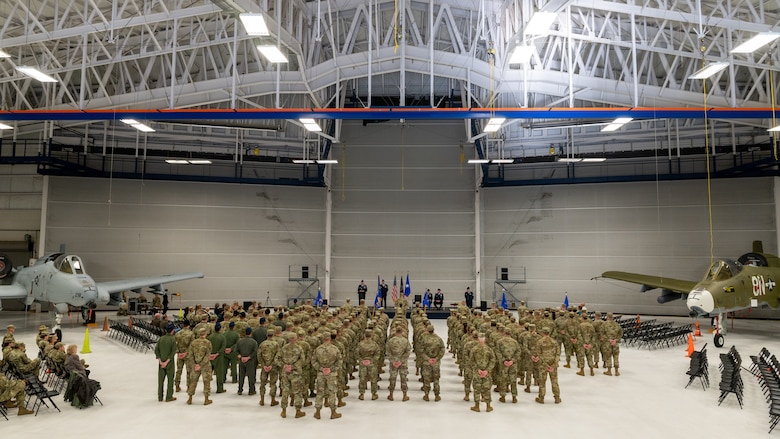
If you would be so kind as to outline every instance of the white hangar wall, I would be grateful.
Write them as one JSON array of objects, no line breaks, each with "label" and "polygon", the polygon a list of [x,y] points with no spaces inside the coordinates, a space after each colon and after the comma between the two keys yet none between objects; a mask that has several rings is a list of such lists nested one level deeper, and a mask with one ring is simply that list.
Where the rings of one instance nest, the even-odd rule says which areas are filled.
[{"label": "white hangar wall", "polygon": [[[639,286],[607,279],[590,280],[605,271],[616,270],[691,280],[701,280],[710,262],[710,238],[706,180],[647,182],[499,188],[483,190],[484,222],[484,270],[489,273],[497,267],[526,267],[527,283],[519,285],[512,291],[518,299],[528,300],[531,306],[560,306],[567,292],[571,303],[586,302],[591,308],[634,313],[687,315],[687,308],[680,302],[657,304],[658,290],[639,294]],[[752,250],[752,240],[762,240],[765,252],[777,254],[777,233],[775,199],[775,179],[770,178],[712,179],[713,257],[735,259]],[[754,310],[749,314],[762,315],[762,311]],[[485,289],[494,288],[489,281]]]}]

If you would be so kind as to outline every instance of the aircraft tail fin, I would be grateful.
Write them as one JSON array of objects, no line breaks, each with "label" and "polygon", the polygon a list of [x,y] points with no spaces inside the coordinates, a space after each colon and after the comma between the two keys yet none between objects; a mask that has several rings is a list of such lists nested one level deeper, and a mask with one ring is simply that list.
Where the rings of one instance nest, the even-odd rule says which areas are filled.
[{"label": "aircraft tail fin", "polygon": [[753,241],[752,246],[753,250],[751,250],[755,253],[763,253],[763,245],[761,240],[755,240],[757,241]]}]

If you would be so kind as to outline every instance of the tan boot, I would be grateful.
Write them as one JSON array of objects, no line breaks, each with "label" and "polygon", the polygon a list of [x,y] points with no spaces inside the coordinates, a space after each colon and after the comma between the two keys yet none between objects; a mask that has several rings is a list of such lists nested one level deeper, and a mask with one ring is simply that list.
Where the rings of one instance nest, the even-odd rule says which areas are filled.
[{"label": "tan boot", "polygon": [[524,392],[527,393],[531,393],[531,391],[530,386],[528,386],[524,388]]},{"label": "tan boot", "polygon": [[301,410],[297,408],[296,409],[295,418],[300,418],[305,416],[307,414]]},{"label": "tan boot", "polygon": [[192,404],[192,395],[189,395],[188,397],[187,404],[190,405]]},{"label": "tan boot", "polygon": [[404,402],[409,400],[409,398],[406,392],[403,392],[403,396],[402,401]]},{"label": "tan boot", "polygon": [[315,419],[321,419],[321,415],[320,413],[321,409],[320,408],[316,408],[314,415],[313,415]]},{"label": "tan boot", "polygon": [[423,397],[422,399],[425,401],[429,401],[429,396],[427,392]]},{"label": "tan boot", "polygon": [[211,403],[214,401],[210,400],[208,396],[205,396],[204,405],[208,405],[213,404]]},{"label": "tan boot", "polygon": [[260,399],[259,405],[264,406],[265,404],[265,395],[263,394]]},{"label": "tan boot", "polygon": [[591,367],[590,370],[590,376],[594,376],[595,375],[594,368]]},{"label": "tan boot", "polygon": [[280,416],[283,418],[286,418],[286,408],[282,408]]},{"label": "tan boot", "polygon": [[501,403],[505,403],[506,401],[506,400],[505,396],[501,396],[499,399],[499,400]]},{"label": "tan boot", "polygon": [[313,403],[310,401],[306,400],[305,402],[304,400],[304,405],[302,406],[306,407],[310,407]]},{"label": "tan boot", "polygon": [[272,396],[270,406],[275,406],[279,405],[279,403],[275,398],[275,396]]},{"label": "tan boot", "polygon": [[463,399],[465,401],[469,401],[470,399],[469,394],[470,396],[470,392],[469,391],[465,391],[465,395]]},{"label": "tan boot", "polygon": [[616,365],[615,370],[615,376],[620,376],[619,368]]},{"label": "tan boot", "polygon": [[512,403],[517,403],[518,401],[517,396],[515,395],[513,395],[512,399]]},{"label": "tan boot", "polygon": [[490,402],[488,402],[486,407],[486,412],[492,412],[493,410],[493,409]]},{"label": "tan boot", "polygon": [[540,404],[544,404],[544,399],[541,397],[536,397],[535,399],[535,403],[536,402]]},{"label": "tan boot", "polygon": [[434,402],[435,401],[437,402],[441,400],[440,394],[436,393],[438,394],[435,394]]},{"label": "tan boot", "polygon": [[364,400],[364,394],[362,393],[361,392],[358,398],[360,400]]},{"label": "tan boot", "polygon": [[604,373],[604,375],[612,376],[611,367],[607,367],[607,369]]},{"label": "tan boot", "polygon": [[181,390],[181,389],[180,385],[176,385],[175,390],[177,393],[182,391]]},{"label": "tan boot", "polygon": [[373,393],[371,399],[374,400],[378,399],[378,394],[374,393],[374,395]]},{"label": "tan boot", "polygon": [[7,408],[13,408],[17,406],[17,402],[15,401],[9,400],[5,402],[4,405]]},{"label": "tan boot", "polygon": [[568,359],[566,363],[564,366],[566,368],[571,368],[570,362]]},{"label": "tan boot", "polygon": [[340,398],[339,397],[337,405],[338,407],[342,407],[346,406],[346,403]]},{"label": "tan boot", "polygon": [[584,367],[581,367],[577,373],[576,374],[580,376],[584,376]]},{"label": "tan boot", "polygon": [[477,412],[480,412],[480,409],[478,401],[475,401],[475,405],[470,408],[470,410]]},{"label": "tan boot", "polygon": [[559,396],[555,396],[554,399],[555,404],[560,404],[562,402],[560,397]]},{"label": "tan boot", "polygon": [[393,392],[391,391],[388,396],[387,399],[391,401],[395,400],[394,399],[393,396]]},{"label": "tan boot", "polygon": [[20,416],[32,414],[35,412],[31,410],[27,410],[23,405],[20,405],[18,411],[18,416]]},{"label": "tan boot", "polygon": [[332,408],[331,411],[331,419],[337,419],[342,417],[342,415],[341,414],[336,412],[336,409]]}]

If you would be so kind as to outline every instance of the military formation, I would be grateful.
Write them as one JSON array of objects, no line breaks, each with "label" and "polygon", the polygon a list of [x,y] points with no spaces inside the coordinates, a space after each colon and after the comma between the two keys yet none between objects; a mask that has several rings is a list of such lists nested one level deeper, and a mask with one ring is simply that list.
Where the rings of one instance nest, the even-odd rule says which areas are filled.
[{"label": "military formation", "polygon": [[[175,371],[173,382],[177,393],[182,390],[181,377],[186,377],[187,404],[191,404],[201,381],[204,405],[212,404],[212,380],[216,380],[215,394],[226,392],[226,383],[238,383],[237,395],[258,396],[260,406],[279,407],[281,417],[304,418],[306,408],[314,405],[314,417],[320,420],[322,407],[330,408],[330,419],[341,418],[338,408],[345,407],[351,380],[357,380],[357,399],[374,400],[379,398],[381,376],[387,376],[387,399],[395,402],[398,388],[401,401],[409,401],[409,373],[411,364],[421,385],[422,401],[441,401],[441,363],[448,351],[453,355],[463,385],[465,402],[473,400],[472,412],[493,411],[493,393],[497,393],[499,403],[518,403],[518,389],[530,394],[536,386],[536,402],[544,405],[549,381],[554,403],[562,403],[558,379],[559,366],[576,369],[577,376],[593,376],[601,360],[605,375],[619,375],[619,344],[623,331],[611,315],[589,314],[580,309],[530,310],[523,306],[515,313],[495,308],[486,313],[468,308],[464,302],[452,310],[447,322],[446,345],[422,307],[414,306],[409,317],[399,311],[391,320],[382,308],[368,308],[363,301],[357,306],[347,303],[338,309],[316,308],[309,302],[291,309],[250,307],[246,311],[237,304],[226,308],[221,319],[207,308],[196,307],[188,312],[181,330],[164,342],[166,355],[174,355],[176,365],[165,363],[166,371],[161,373],[158,399],[168,401],[177,399],[163,389],[163,380]],[[406,302],[396,303],[406,311]]]}]

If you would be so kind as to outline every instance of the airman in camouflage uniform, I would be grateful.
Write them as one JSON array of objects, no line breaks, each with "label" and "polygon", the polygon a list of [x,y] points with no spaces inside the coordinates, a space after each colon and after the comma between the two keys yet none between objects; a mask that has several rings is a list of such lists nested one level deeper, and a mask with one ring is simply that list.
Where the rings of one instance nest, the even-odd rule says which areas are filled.
[{"label": "airman in camouflage uniform", "polygon": [[493,382],[493,373],[496,366],[496,358],[493,349],[487,346],[484,333],[479,333],[478,338],[478,343],[471,349],[468,362],[472,370],[471,373],[475,404],[470,410],[480,412],[480,399],[486,403],[486,411],[489,412],[493,410],[491,406],[491,389]]},{"label": "airman in camouflage uniform", "polygon": [[367,389],[368,380],[371,384],[372,401],[378,399],[378,375],[380,356],[380,345],[372,339],[373,330],[365,330],[364,339],[357,345],[357,354],[359,373],[359,399],[363,401],[365,392]]},{"label": "airman in camouflage uniform", "polygon": [[594,326],[587,317],[587,313],[583,313],[581,319],[580,328],[581,340],[584,351],[585,358],[589,367],[591,376],[595,375],[594,369],[597,365],[598,359],[598,342]]},{"label": "airman in camouflage uniform", "polygon": [[604,372],[605,375],[612,375],[611,369],[614,363],[615,371],[615,376],[620,376],[619,367],[619,342],[623,335],[622,327],[616,322],[614,320],[612,313],[607,313],[607,319],[603,326],[604,336],[604,360],[606,364],[607,371]]},{"label": "airman in camouflage uniform", "polygon": [[23,380],[8,379],[4,374],[0,374],[0,403],[4,405],[7,408],[18,407],[18,415],[20,416],[35,413],[31,410],[27,410],[24,404],[26,394],[25,392],[26,382]]},{"label": "airman in camouflage uniform", "polygon": [[301,411],[303,404],[303,373],[305,358],[305,354],[304,349],[297,343],[297,333],[288,330],[285,334],[286,343],[281,349],[277,355],[276,360],[276,365],[280,368],[282,393],[281,400],[281,417],[286,418],[286,410],[289,401],[296,409],[295,417],[298,418],[305,416],[305,412]]},{"label": "airman in camouflage uniform", "polygon": [[560,357],[560,344],[552,339],[550,336],[549,328],[543,328],[542,336],[537,343],[532,355],[531,359],[537,366],[538,375],[539,393],[535,401],[540,404],[544,404],[544,397],[546,393],[546,385],[547,377],[550,377],[552,389],[556,404],[561,403],[560,392],[557,374],[558,364]]},{"label": "airman in camouflage uniform", "polygon": [[188,387],[187,392],[189,396],[187,404],[191,404],[197,385],[198,379],[202,376],[205,397],[204,406],[213,403],[209,398],[211,388],[210,385],[212,377],[212,366],[209,358],[212,351],[212,346],[210,341],[206,338],[207,332],[207,328],[201,328],[196,339],[191,342],[189,348],[189,355],[192,355],[192,360],[194,364],[192,373],[188,374]]},{"label": "airman in camouflage uniform", "polygon": [[425,394],[422,399],[429,402],[429,393],[432,385],[435,397],[434,401],[440,401],[440,364],[445,352],[444,342],[434,331],[433,325],[430,322],[426,325],[428,333],[422,336],[421,341],[422,344],[420,352],[422,356],[421,373],[423,380],[423,385],[422,389]]},{"label": "airman in camouflage uniform", "polygon": [[36,377],[40,375],[40,358],[30,359],[26,353],[26,347],[24,343],[17,343],[15,349],[12,350],[4,357],[7,362],[14,365],[19,372],[23,374],[30,374],[36,376]]},{"label": "airman in camouflage uniform", "polygon": [[408,388],[407,378],[408,372],[408,362],[411,351],[411,346],[408,339],[408,335],[406,335],[402,326],[396,326],[393,336],[388,339],[386,345],[386,357],[389,363],[389,391],[388,400],[393,401],[393,394],[396,384],[397,377],[400,375],[400,387],[403,394],[402,402],[410,400],[407,394]]},{"label": "airman in camouflage uniform", "polygon": [[188,354],[190,344],[195,338],[194,333],[189,329],[191,324],[185,319],[183,328],[175,334],[175,338],[177,347],[177,360],[176,371],[174,380],[176,393],[181,391],[181,379],[184,366],[186,365],[187,374],[186,376],[193,372],[194,363],[192,356]]},{"label": "airman in camouflage uniform", "polygon": [[529,324],[523,340],[521,347],[525,353],[527,360],[524,365],[525,375],[525,392],[530,394],[532,382],[539,384],[539,379],[537,363],[533,361],[533,356],[537,345],[541,337],[536,331],[536,324]]},{"label": "airman in camouflage uniform", "polygon": [[605,349],[604,342],[605,342],[603,333],[604,323],[601,313],[597,312],[594,314],[594,318],[593,325],[595,330],[596,336],[596,350],[594,353],[595,368],[599,368],[599,357],[601,357],[603,362],[603,367],[606,367]]},{"label": "airman in camouflage uniform", "polygon": [[265,405],[265,395],[266,383],[270,385],[271,406],[275,406],[279,404],[276,399],[277,391],[277,383],[279,379],[279,369],[275,362],[280,346],[277,340],[277,326],[272,326],[268,328],[266,340],[259,344],[257,355],[258,363],[261,369],[260,386],[260,405]]},{"label": "airman in camouflage uniform", "polygon": [[512,403],[517,403],[517,371],[521,356],[521,350],[517,341],[507,334],[505,327],[502,332],[502,337],[497,342],[496,346],[497,362],[496,366],[498,372],[495,379],[499,389],[500,397],[500,402],[505,402],[505,398],[507,391],[511,391],[512,399]]},{"label": "airman in camouflage uniform", "polygon": [[[471,352],[478,343],[478,334],[476,330],[473,330],[469,335],[469,339],[464,342],[462,348],[459,358],[461,358],[461,366],[463,373],[463,382],[465,395],[463,399],[468,402],[473,379],[473,368],[470,359]],[[474,399],[478,400],[479,398],[476,394]]]},{"label": "airman in camouflage uniform", "polygon": [[2,343],[2,347],[5,348],[11,343],[15,343],[14,333],[15,331],[15,327],[13,324],[9,324],[8,326],[7,324],[7,330],[4,336]]},{"label": "airman in camouflage uniform", "polygon": [[312,358],[312,366],[317,372],[316,388],[315,411],[314,417],[320,420],[320,412],[323,405],[323,400],[326,400],[331,410],[331,419],[336,419],[342,416],[336,412],[337,406],[337,389],[340,384],[338,380],[339,375],[338,371],[342,366],[343,362],[343,358],[339,349],[332,342],[333,335],[329,332],[324,332],[321,338],[322,342],[314,351]]}]

